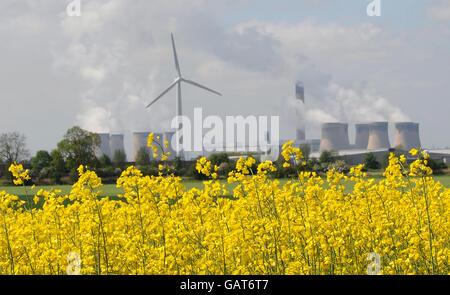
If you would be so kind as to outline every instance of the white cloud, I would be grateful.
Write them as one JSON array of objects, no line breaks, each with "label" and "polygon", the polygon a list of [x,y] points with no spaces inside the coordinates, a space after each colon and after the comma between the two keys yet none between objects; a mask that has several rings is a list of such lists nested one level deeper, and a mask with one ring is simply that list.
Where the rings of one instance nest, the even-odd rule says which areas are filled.
[{"label": "white cloud", "polygon": [[85,0],[81,17],[66,17],[65,11],[66,2],[54,0],[36,1],[3,0],[0,4],[0,53],[4,61],[0,71],[0,80],[5,82],[0,88],[1,101],[9,103],[13,109],[20,110],[25,120],[18,122],[9,111],[0,110],[0,122],[5,130],[21,129],[29,136],[32,149],[52,149],[65,131],[76,123],[94,131],[126,132],[127,148],[131,149],[130,132],[148,129],[160,131],[168,127],[174,112],[175,92],[171,93],[148,110],[143,108],[173,80],[175,73],[170,45],[170,32],[174,32],[183,75],[221,92],[225,95],[220,98],[188,86],[183,86],[183,107],[186,114],[190,115],[194,106],[203,106],[204,114],[235,115],[263,114],[268,115],[281,114],[282,138],[293,137],[292,106],[289,99],[293,94],[295,80],[300,79],[305,83],[307,106],[305,116],[311,123],[308,136],[319,137],[317,123],[329,120],[421,120],[426,131],[425,143],[436,142],[450,145],[450,141],[441,137],[433,118],[421,114],[433,110],[430,105],[433,101],[442,105],[434,112],[446,123],[450,123],[445,110],[450,107],[444,99],[448,92],[448,47],[433,48],[440,36],[434,31],[407,30],[403,32],[385,26],[366,23],[351,25],[304,20],[292,24],[250,21],[232,26],[223,26],[218,16],[223,10],[256,5],[254,1],[193,1],[135,0],[132,5],[128,0]]},{"label": "white cloud", "polygon": [[428,15],[430,18],[442,21],[446,21],[450,20],[450,0],[440,0],[439,2],[429,7],[428,11]]}]

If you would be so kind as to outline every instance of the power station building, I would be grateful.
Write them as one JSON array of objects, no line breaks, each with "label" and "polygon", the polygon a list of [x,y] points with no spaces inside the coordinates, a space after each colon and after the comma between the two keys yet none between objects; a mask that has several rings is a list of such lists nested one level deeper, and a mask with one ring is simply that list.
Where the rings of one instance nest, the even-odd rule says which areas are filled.
[{"label": "power station building", "polygon": [[105,155],[110,158],[111,158],[110,138],[110,134],[108,133],[99,133],[98,135],[100,139],[100,144],[98,148],[96,148],[95,153],[96,157],[99,158]]},{"label": "power station building", "polygon": [[[370,122],[366,123],[359,123],[355,124],[355,139],[354,144],[349,144],[348,123],[322,123],[322,132],[319,151],[313,152],[310,157],[318,158],[323,151],[335,151],[339,157],[350,164],[357,164],[363,162],[367,153],[372,153],[380,160],[388,152],[398,149],[408,151],[412,149],[421,147],[419,131],[419,124],[411,122],[402,122],[394,123],[395,132],[394,137],[394,145],[390,145],[389,132],[389,122]],[[441,156],[445,158],[444,152]]]},{"label": "power station building", "polygon": [[126,154],[125,151],[124,139],[124,135],[122,134],[97,133],[100,139],[100,143],[99,147],[95,150],[95,154],[97,158],[99,158],[105,155],[106,156],[112,160],[116,151],[119,150]]},{"label": "power station building", "polygon": [[401,122],[395,124],[395,132],[394,147],[407,150],[410,150],[421,146],[419,131],[419,124],[410,122]]}]

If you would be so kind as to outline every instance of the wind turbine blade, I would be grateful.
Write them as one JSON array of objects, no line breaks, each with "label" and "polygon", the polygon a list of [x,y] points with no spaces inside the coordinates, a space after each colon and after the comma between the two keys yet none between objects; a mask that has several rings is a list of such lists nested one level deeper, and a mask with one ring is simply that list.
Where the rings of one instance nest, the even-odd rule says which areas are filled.
[{"label": "wind turbine blade", "polygon": [[179,63],[176,50],[174,38],[173,34],[171,34],[172,42],[173,52],[174,54],[175,66],[178,73],[178,76],[181,77],[181,72]]},{"label": "wind turbine blade", "polygon": [[181,80],[183,81],[190,84],[198,87],[213,93],[218,95],[221,96],[222,96],[222,94],[218,92],[204,86],[200,84],[193,81],[188,80],[184,79]]},{"label": "wind turbine blade", "polygon": [[148,105],[145,107],[148,108],[152,105],[162,97],[168,92],[178,83],[179,83],[179,82],[178,78],[176,81],[172,83],[169,87],[156,98]]}]

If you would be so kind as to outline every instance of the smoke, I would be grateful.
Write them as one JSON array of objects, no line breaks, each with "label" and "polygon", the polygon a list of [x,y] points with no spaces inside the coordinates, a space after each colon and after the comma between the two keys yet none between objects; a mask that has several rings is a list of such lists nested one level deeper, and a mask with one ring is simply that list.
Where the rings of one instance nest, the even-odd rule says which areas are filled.
[{"label": "smoke", "polygon": [[[149,110],[144,108],[160,89],[155,77],[159,72],[155,62],[159,48],[152,46],[151,33],[147,31],[147,27],[144,23],[148,17],[141,8],[143,1],[134,5],[129,5],[126,1],[118,0],[105,2],[101,1],[88,1],[84,3],[82,17],[69,17],[61,14],[60,23],[62,30],[63,40],[56,44],[53,53],[55,71],[69,73],[79,77],[84,84],[80,94],[81,111],[76,115],[77,123],[81,127],[93,132],[121,133],[132,131],[157,130],[168,124],[169,111],[162,103]],[[133,15],[136,22],[136,26],[130,26],[129,19],[123,15]]]},{"label": "smoke", "polygon": [[377,95],[373,89],[364,88],[362,89],[352,89],[346,88],[334,82],[329,82],[322,92],[322,90],[317,91],[311,90],[310,95],[306,95],[305,105],[292,96],[288,100],[289,107],[295,109],[299,117],[303,119],[298,122],[298,127],[303,127],[308,124],[317,126],[326,122],[359,122],[382,121],[396,122],[403,121],[410,121],[410,118],[400,109],[389,102],[387,98]]}]

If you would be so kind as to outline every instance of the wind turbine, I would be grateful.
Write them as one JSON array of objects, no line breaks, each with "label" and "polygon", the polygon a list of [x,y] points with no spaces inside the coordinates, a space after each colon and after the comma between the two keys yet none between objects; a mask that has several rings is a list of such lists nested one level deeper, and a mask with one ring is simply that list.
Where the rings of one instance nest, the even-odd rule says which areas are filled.
[{"label": "wind turbine", "polygon": [[[181,83],[184,82],[203,89],[218,95],[222,97],[222,94],[209,88],[202,85],[196,82],[183,78],[181,72],[178,58],[176,50],[174,38],[173,34],[171,34],[173,53],[174,54],[175,68],[178,75],[172,84],[158,96],[149,104],[145,107],[148,108],[156,102],[166,94],[173,88],[177,86],[176,112],[177,116],[182,116],[182,102],[181,87]],[[178,145],[178,139],[177,142],[177,156],[180,156]]]}]

